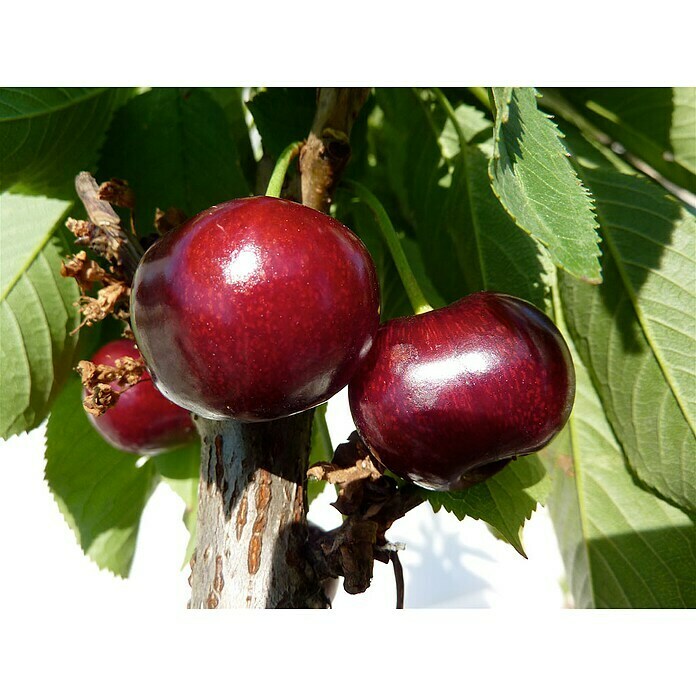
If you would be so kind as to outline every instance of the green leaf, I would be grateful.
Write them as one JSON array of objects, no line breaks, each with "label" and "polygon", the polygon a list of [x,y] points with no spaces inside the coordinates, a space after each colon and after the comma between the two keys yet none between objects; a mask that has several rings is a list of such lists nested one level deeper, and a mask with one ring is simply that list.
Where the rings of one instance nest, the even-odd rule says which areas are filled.
[{"label": "green leaf", "polygon": [[327,485],[326,481],[321,481],[311,478],[307,479],[307,505],[310,506],[313,502],[321,493]]},{"label": "green leaf", "polygon": [[128,576],[134,554],[141,515],[156,481],[154,465],[149,461],[137,467],[138,457],[115,449],[108,445],[90,424],[81,405],[81,383],[74,378],[60,394],[49,416],[46,439],[46,463],[45,478],[62,514],[73,531],[83,551],[101,568],[105,568],[120,576]]},{"label": "green leaf", "polygon": [[246,120],[247,111],[243,99],[243,88],[233,87],[223,88],[205,88],[206,92],[220,105],[225,115],[229,128],[230,135],[234,141],[239,155],[239,160],[250,191],[254,189],[256,174],[256,164],[252,148],[249,129]]},{"label": "green leaf", "polygon": [[70,198],[74,197],[73,179],[78,172],[95,166],[98,151],[115,108],[131,95],[132,90],[125,89],[72,87],[74,88],[0,88],[0,191],[12,187],[13,192],[39,194]]},{"label": "green leaf", "polygon": [[310,465],[319,462],[330,462],[333,456],[334,451],[329,430],[326,421],[326,417],[327,403],[317,406],[314,412],[312,429],[311,434],[311,446],[309,460]]},{"label": "green leaf", "polygon": [[[477,290],[493,290],[523,297],[543,309],[548,305],[547,280],[549,265],[546,252],[530,237],[523,234],[507,214],[491,190],[487,167],[492,145],[489,139],[475,145],[466,140],[484,138],[493,126],[476,108],[460,104],[455,110],[458,128],[462,133],[463,146],[452,122],[441,109],[434,109],[411,90],[378,90],[378,98],[385,111],[385,146],[380,164],[390,172],[390,180],[407,218],[412,220],[425,271],[438,292],[448,303]],[[393,152],[397,158],[392,169],[390,164]]]},{"label": "green leaf", "polygon": [[576,369],[577,387],[575,404],[568,428],[540,455],[553,472],[553,487],[548,503],[575,603],[578,608],[696,608],[696,531],[693,520],[681,511],[646,491],[634,481],[626,467],[622,451],[616,440],[588,374],[569,339]]},{"label": "green leaf", "polygon": [[629,465],[642,482],[670,501],[688,511],[696,511],[696,439],[694,435],[694,416],[696,412],[696,295],[694,246],[696,218],[658,187],[641,178],[597,168],[583,175],[595,194],[604,243],[603,286],[595,289],[562,276],[560,286],[568,326],[605,408],[612,427],[627,456]]},{"label": "green leaf", "polygon": [[[442,153],[439,136],[443,128],[444,119],[429,107],[415,90],[389,88],[376,90],[377,102],[384,113],[382,129],[375,134],[377,139],[376,168],[386,171],[389,183],[400,206],[399,214],[409,226],[421,251],[425,268],[438,294],[448,303],[470,292],[459,265],[452,261],[460,259],[456,254],[456,238],[452,238],[445,211],[451,182],[449,166]],[[395,228],[399,230],[399,220],[382,195],[373,189],[389,213]]]},{"label": "green leaf", "polygon": [[[454,110],[457,122],[467,143],[480,140],[484,142],[489,140],[492,134],[492,122],[480,111],[474,107],[466,104],[460,104]],[[454,160],[460,151],[460,144],[459,135],[452,120],[448,118],[445,122],[439,137],[442,154],[446,159]]]},{"label": "green leaf", "polygon": [[275,160],[291,142],[304,140],[310,132],[316,106],[316,90],[312,88],[270,88],[256,94],[247,105],[253,116],[256,127],[261,137],[264,153]]},{"label": "green leaf", "polygon": [[155,88],[134,98],[116,113],[104,145],[99,167],[98,179],[121,178],[127,180],[136,194],[136,228],[142,236],[152,233],[156,207],[164,210],[171,206],[179,208],[191,216],[215,204],[249,194],[249,187],[244,177],[235,143],[230,134],[229,126],[222,108],[202,89]]},{"label": "green leaf", "polygon": [[196,440],[193,444],[155,456],[151,460],[159,476],[183,501],[185,505],[183,516],[183,521],[189,533],[189,539],[182,565],[185,566],[190,560],[196,545],[197,514],[198,508],[198,492],[200,473],[200,441]]},{"label": "green leaf", "polygon": [[580,108],[584,116],[592,123],[673,182],[691,191],[696,188],[696,87],[628,88],[593,88],[562,89],[563,96]]},{"label": "green leaf", "polygon": [[509,543],[522,555],[526,558],[520,535],[525,521],[530,518],[539,503],[543,504],[551,488],[551,482],[543,466],[536,455],[530,455],[510,463],[500,472],[489,479],[466,490],[458,492],[446,492],[424,491],[424,495],[436,512],[443,508],[461,520],[467,516],[485,521],[499,532],[501,538]]},{"label": "green leaf", "polygon": [[2,253],[0,263],[0,420],[0,437],[4,438],[37,427],[46,416],[53,401],[66,379],[73,364],[78,338],[70,334],[79,324],[79,314],[73,305],[80,296],[75,282],[60,276],[62,250],[57,241],[56,230],[72,204],[64,201],[5,193],[0,195],[0,228],[2,232]]},{"label": "green leaf", "polygon": [[[311,446],[309,458],[309,465],[311,466],[318,462],[330,462],[333,457],[334,450],[325,417],[326,416],[327,404],[325,403],[317,406],[314,412],[311,436]],[[307,479],[307,491],[308,504],[309,506],[325,487],[327,481],[319,481],[315,479]]]},{"label": "green leaf", "polygon": [[[472,291],[483,289],[507,293],[528,300],[543,310],[548,309],[549,298],[548,289],[549,278],[552,268],[547,253],[530,237],[522,234],[493,194],[487,175],[489,142],[479,146],[466,145],[462,153],[455,156],[450,195],[445,212],[445,223],[453,228],[452,235],[458,239],[457,250],[463,275]],[[468,232],[456,234],[456,226]]]},{"label": "green leaf", "polygon": [[560,133],[550,117],[538,110],[536,91],[531,88],[493,88],[496,110],[494,151],[488,167],[494,191],[507,211],[519,226],[547,248],[554,263],[575,276],[594,283],[601,282],[597,226],[592,207],[592,201],[572,167],[560,138]]}]

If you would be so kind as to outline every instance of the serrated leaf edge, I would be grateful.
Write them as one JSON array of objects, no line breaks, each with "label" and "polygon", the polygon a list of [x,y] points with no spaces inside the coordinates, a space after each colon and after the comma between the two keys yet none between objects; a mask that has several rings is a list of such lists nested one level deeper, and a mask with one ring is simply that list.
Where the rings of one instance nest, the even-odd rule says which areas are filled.
[{"label": "serrated leaf edge", "polygon": [[[46,475],[46,467],[44,467],[43,480],[57,508],[67,527],[72,533],[76,543],[82,552],[84,558],[91,564],[97,567],[99,571],[106,572],[113,577],[124,580],[129,577],[135,552],[131,558],[123,574],[114,570],[106,564],[102,565],[90,555],[89,550],[84,547],[74,518],[66,514],[67,507],[59,497],[50,484]],[[142,467],[151,464],[153,468],[152,481],[143,498],[142,513],[134,530],[136,546],[143,514],[151,497],[160,481],[160,478],[149,457]],[[48,429],[46,427],[43,438],[44,462],[48,462]],[[104,532],[93,539],[92,544],[104,534]],[[123,543],[115,548],[122,549]]]},{"label": "serrated leaf edge", "polygon": [[[547,242],[539,238],[533,233],[524,227],[515,215],[504,202],[493,184],[495,179],[493,171],[494,160],[500,159],[499,145],[501,141],[500,128],[496,127],[497,117],[493,126],[494,147],[492,156],[489,162],[488,174],[491,187],[495,196],[499,201],[504,209],[520,230],[533,237],[535,241],[547,249],[556,266],[565,270],[570,274],[576,276],[570,271],[558,260]],[[590,190],[585,185],[581,178],[574,172],[576,182],[587,200],[591,212],[595,213],[593,227],[598,252],[596,256],[598,271],[598,278],[582,276],[580,280],[587,283],[597,285],[602,283],[600,260],[602,252],[599,246],[600,236],[598,232],[600,226],[596,214],[595,202]],[[541,115],[547,117],[555,131],[556,136],[564,154],[572,161],[572,156],[563,142],[564,137],[552,115],[539,111]],[[534,92],[537,103],[541,95],[535,88]],[[501,123],[507,122],[501,119]]]}]

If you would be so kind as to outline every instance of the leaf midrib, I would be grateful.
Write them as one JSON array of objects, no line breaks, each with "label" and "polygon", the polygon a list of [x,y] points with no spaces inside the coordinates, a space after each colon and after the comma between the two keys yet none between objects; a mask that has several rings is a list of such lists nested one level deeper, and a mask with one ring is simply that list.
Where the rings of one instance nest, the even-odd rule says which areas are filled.
[{"label": "leaf midrib", "polygon": [[0,303],[4,302],[21,278],[38,257],[43,251],[52,238],[56,230],[69,210],[69,208],[40,240],[36,247],[27,258],[25,262],[20,268],[8,285],[6,289],[0,296]]},{"label": "leaf midrib", "polygon": [[603,238],[615,263],[625,290],[629,298],[643,335],[678,405],[683,416],[691,431],[695,434],[694,426],[689,417],[680,392],[674,383],[661,352],[655,342],[649,329],[648,324],[640,306],[636,295],[627,273],[621,256],[612,238],[611,228],[600,209],[600,205],[597,205],[596,214],[602,228],[605,232]]},{"label": "leaf midrib", "polygon": [[[568,428],[572,459],[574,463],[573,469],[575,474],[575,487],[581,531],[582,541],[581,540],[586,565],[591,599],[594,606],[596,606],[594,581],[587,531],[587,516],[584,503],[584,476],[582,469],[576,426],[576,414],[572,411],[568,421]],[[568,335],[565,319],[557,283],[555,278],[551,288],[552,305],[555,319],[561,329]]]},{"label": "leaf midrib", "polygon": [[57,106],[42,111],[38,111],[30,114],[22,113],[14,117],[0,118],[0,126],[7,123],[44,117],[67,109],[99,96],[112,88],[110,87],[99,88],[80,97]]}]

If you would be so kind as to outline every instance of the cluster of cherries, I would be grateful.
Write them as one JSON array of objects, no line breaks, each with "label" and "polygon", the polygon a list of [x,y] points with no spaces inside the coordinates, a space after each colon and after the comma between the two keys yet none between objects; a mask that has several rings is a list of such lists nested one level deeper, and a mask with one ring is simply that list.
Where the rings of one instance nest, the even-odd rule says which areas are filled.
[{"label": "cluster of cherries", "polygon": [[109,343],[94,356],[93,362],[113,365],[117,358],[142,354],[150,374],[122,395],[117,404],[92,422],[114,446],[139,453],[155,453],[190,440],[194,431],[189,412],[211,419],[235,419],[246,422],[265,421],[289,416],[317,406],[348,385],[350,406],[357,430],[376,458],[393,473],[428,488],[451,491],[493,474],[514,458],[543,448],[566,423],[574,398],[574,373],[569,351],[559,331],[543,313],[523,300],[492,292],[474,293],[444,308],[380,324],[379,284],[373,262],[361,241],[339,221],[307,207],[278,198],[258,197],[230,201],[204,211],[148,248],[135,274],[131,303],[132,326],[138,347],[125,340]]}]

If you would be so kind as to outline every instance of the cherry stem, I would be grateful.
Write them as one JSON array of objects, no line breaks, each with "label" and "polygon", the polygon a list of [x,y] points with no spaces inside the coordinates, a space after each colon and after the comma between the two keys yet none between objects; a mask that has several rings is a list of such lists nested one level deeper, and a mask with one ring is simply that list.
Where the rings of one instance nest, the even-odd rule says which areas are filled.
[{"label": "cherry stem", "polygon": [[393,566],[395,577],[397,595],[396,604],[396,609],[403,609],[404,607],[405,590],[403,568],[398,555],[398,551],[392,550],[389,555]]},{"label": "cherry stem", "polygon": [[449,101],[440,88],[433,88],[433,93],[443,109],[444,109],[456,132],[460,147],[463,158],[466,154],[467,139],[458,120],[454,109]]},{"label": "cherry stem", "polygon": [[489,112],[492,112],[492,108],[491,103],[489,96],[488,90],[483,87],[469,87],[468,90]]},{"label": "cherry stem", "polygon": [[421,314],[433,310],[432,306],[428,303],[412,270],[404,251],[400,240],[384,208],[379,201],[364,185],[352,180],[344,180],[344,185],[355,193],[361,201],[371,209],[376,219],[384,240],[389,250],[412,306],[415,314]]},{"label": "cherry stem", "polygon": [[279,198],[282,190],[283,185],[289,165],[293,158],[299,153],[302,143],[300,142],[294,142],[287,146],[280,155],[277,161],[269,181],[265,195]]}]

